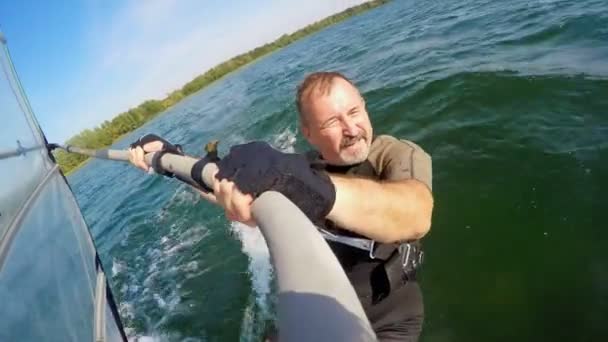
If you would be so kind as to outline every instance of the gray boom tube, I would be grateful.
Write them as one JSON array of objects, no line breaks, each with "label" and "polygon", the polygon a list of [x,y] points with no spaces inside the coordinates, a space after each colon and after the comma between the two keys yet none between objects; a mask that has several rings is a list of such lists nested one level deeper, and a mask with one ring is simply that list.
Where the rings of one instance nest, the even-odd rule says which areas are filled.
[{"label": "gray boom tube", "polygon": [[[267,243],[276,275],[279,294],[278,303],[278,315],[279,341],[299,342],[308,341],[376,341],[376,337],[353,288],[337,259],[317,229],[300,210],[282,194],[272,191],[264,193],[255,200],[252,207],[253,215]],[[187,156],[165,154],[160,157],[160,166],[181,178],[194,183],[190,175],[191,168],[198,159]],[[128,151],[106,150],[90,150],[71,147],[59,147],[69,151],[106,159],[128,161]],[[201,177],[208,186],[213,185],[212,176],[217,167],[214,163],[206,164]],[[147,153],[144,159],[149,166],[154,157],[154,153]]]},{"label": "gray boom tube", "polygon": [[0,150],[0,160],[14,157],[23,156],[28,152],[36,150],[41,150],[45,148],[44,144],[43,146],[39,146],[29,147],[25,148],[21,146],[15,149],[5,150]]},{"label": "gray boom tube", "polygon": [[278,307],[279,341],[375,341],[375,335],[353,288],[337,259],[317,229],[295,205],[280,193],[268,190],[253,202],[253,214],[265,239],[269,249],[276,274],[279,293]]}]

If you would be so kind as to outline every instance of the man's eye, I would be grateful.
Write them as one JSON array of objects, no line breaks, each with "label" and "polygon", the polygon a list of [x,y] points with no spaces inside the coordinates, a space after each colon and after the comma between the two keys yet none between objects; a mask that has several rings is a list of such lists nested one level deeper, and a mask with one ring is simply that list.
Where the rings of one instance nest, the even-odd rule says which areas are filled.
[{"label": "man's eye", "polygon": [[338,121],[337,119],[333,119],[328,121],[323,125],[323,129],[324,128],[335,126],[335,125]]}]

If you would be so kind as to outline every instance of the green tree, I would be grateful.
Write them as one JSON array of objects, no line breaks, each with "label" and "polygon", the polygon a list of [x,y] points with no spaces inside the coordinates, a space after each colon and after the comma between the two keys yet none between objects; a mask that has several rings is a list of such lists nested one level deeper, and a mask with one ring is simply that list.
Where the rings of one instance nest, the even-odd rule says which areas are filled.
[{"label": "green tree", "polygon": [[[114,117],[111,121],[107,120],[94,129],[87,129],[68,139],[67,144],[82,147],[99,149],[108,147],[122,135],[132,131],[180,101],[185,97],[198,91],[215,81],[263,56],[286,46],[306,36],[358,14],[386,3],[389,0],[374,0],[348,9],[307,26],[302,29],[290,34],[284,34],[272,43],[265,44],[250,51],[236,56],[213,67],[184,85],[183,87],[170,93],[163,100],[148,100],[133,108]],[[84,156],[66,153],[62,151],[56,151],[55,155],[58,163],[63,171],[67,173],[73,170],[86,160]]]}]

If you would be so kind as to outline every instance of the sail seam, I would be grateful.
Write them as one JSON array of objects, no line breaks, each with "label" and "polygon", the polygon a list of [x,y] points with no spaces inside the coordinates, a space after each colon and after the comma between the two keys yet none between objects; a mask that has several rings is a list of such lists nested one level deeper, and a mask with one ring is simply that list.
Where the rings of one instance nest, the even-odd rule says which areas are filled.
[{"label": "sail seam", "polygon": [[103,342],[106,340],[105,335],[105,315],[106,293],[106,279],[104,274],[102,270],[98,268],[96,287],[95,310],[95,329],[94,333],[96,342]]},{"label": "sail seam", "polygon": [[14,238],[21,226],[23,220],[48,182],[52,177],[54,173],[58,168],[56,164],[44,177],[29,196],[23,205],[22,205],[3,235],[0,239],[0,272],[2,271],[4,264]]}]

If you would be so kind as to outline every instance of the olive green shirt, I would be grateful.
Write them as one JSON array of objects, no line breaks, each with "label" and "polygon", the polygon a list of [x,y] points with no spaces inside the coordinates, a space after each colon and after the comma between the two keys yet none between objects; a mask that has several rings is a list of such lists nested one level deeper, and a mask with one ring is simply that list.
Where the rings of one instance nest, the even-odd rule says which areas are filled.
[{"label": "olive green shirt", "polygon": [[[421,147],[411,141],[397,138],[387,135],[380,135],[373,138],[373,139],[367,159],[363,162],[358,164],[346,166],[342,166],[326,165],[326,171],[332,173],[354,175],[382,181],[398,181],[412,179],[418,180],[427,186],[430,191],[432,191],[432,161],[430,155],[424,151]],[[352,236],[356,234],[336,226],[332,221],[326,220],[325,228],[332,230],[340,230],[340,234],[348,235]],[[319,157],[317,152],[313,152],[311,158],[317,158]]]},{"label": "olive green shirt", "polygon": [[387,135],[379,135],[373,140],[367,160],[361,164],[350,169],[346,174],[351,174],[365,176],[380,180],[395,181],[410,179],[414,179],[420,181],[432,191],[432,164],[431,157],[419,146],[411,141],[400,139]]},{"label": "olive green shirt", "polygon": [[[432,161],[430,155],[418,145],[411,141],[387,135],[380,135],[373,138],[367,159],[363,162],[355,165],[345,166],[326,165],[326,172],[359,176],[381,181],[398,181],[414,179],[424,184],[432,191]],[[363,264],[370,263],[374,264],[378,261],[368,260],[368,254],[356,249],[341,244],[327,241],[347,273],[357,264],[367,269]],[[361,237],[361,236],[338,226],[330,220],[325,220],[324,228],[339,234],[348,236]]]},{"label": "olive green shirt", "polygon": [[393,181],[412,179],[418,180],[424,184],[432,191],[432,161],[430,155],[424,151],[421,147],[411,141],[397,138],[387,135],[379,135],[373,139],[368,157],[365,161],[359,164],[348,166],[328,166],[327,171],[331,173],[341,173],[366,177],[378,180]]}]

